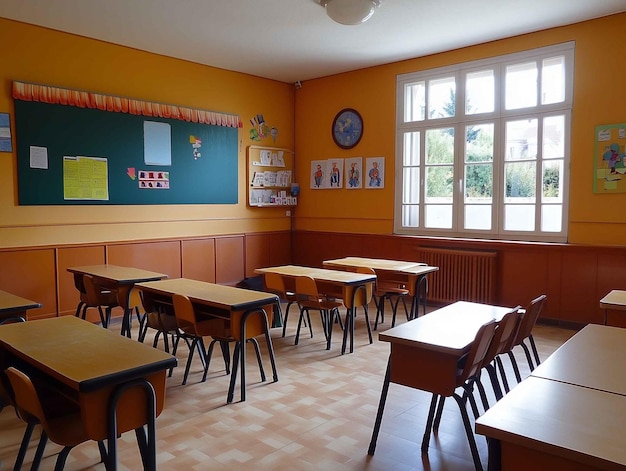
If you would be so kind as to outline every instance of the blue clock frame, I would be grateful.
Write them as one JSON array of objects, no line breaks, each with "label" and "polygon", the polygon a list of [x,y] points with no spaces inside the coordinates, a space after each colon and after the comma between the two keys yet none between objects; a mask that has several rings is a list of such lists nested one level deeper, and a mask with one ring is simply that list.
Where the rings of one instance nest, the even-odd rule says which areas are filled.
[{"label": "blue clock frame", "polygon": [[363,132],[363,121],[359,112],[352,108],[344,108],[334,118],[331,131],[334,142],[339,147],[345,149],[350,149],[356,146],[362,138]]}]

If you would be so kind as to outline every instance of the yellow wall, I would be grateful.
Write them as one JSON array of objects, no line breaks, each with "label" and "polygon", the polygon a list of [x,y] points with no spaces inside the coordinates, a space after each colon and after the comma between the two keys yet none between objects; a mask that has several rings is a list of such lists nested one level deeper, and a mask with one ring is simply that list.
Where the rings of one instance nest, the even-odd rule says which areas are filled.
[{"label": "yellow wall", "polygon": [[[296,132],[295,137],[299,179],[302,188],[295,224],[296,229],[388,234],[393,232],[395,129],[395,81],[397,75],[575,40],[575,65],[569,220],[569,241],[573,243],[608,245],[624,245],[626,240],[626,194],[601,195],[593,193],[594,127],[600,124],[626,123],[626,63],[623,59],[623,50],[626,43],[626,13],[484,44],[444,53],[304,82],[296,94]],[[308,189],[310,164],[313,159],[385,156],[386,186],[381,190],[312,190]],[[335,114],[344,107],[356,108],[364,119],[364,133],[361,141],[353,150],[342,150],[333,144],[330,129]]]},{"label": "yellow wall", "polygon": [[238,205],[104,206],[19,206],[17,202],[16,153],[0,153],[0,248],[39,245],[211,235],[290,229],[291,219],[285,216],[285,209],[247,208],[245,150],[247,145],[258,144],[249,139],[249,118],[261,112],[269,124],[278,128],[279,134],[275,143],[268,137],[259,144],[294,149],[294,89],[292,85],[196,64],[28,25],[0,18],[0,112],[10,112],[13,140],[19,139],[14,126],[11,86],[13,80],[37,83],[236,114],[242,118],[245,126],[240,132]]}]

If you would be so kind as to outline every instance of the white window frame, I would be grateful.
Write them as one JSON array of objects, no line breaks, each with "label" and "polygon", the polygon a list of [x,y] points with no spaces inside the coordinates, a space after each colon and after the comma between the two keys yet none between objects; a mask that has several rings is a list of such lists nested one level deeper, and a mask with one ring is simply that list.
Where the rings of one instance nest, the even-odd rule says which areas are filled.
[{"label": "white window frame", "polygon": [[[558,242],[566,242],[568,234],[569,179],[571,138],[571,114],[573,98],[573,87],[575,43],[574,41],[507,55],[397,76],[396,101],[396,133],[394,230],[396,234],[507,240]],[[535,218],[537,222],[535,231],[520,231],[504,230],[504,150],[506,121],[526,117],[539,119],[539,144],[542,142],[541,125],[543,118],[554,115],[565,115],[562,199],[562,223],[560,232],[541,232],[542,185],[541,170],[538,170],[537,190],[535,200]],[[464,159],[465,125],[485,122],[494,123],[493,196],[492,226],[490,230],[468,230],[463,228],[464,196]],[[426,130],[453,126],[455,130],[454,159],[453,224],[451,229],[437,229],[425,227],[425,156],[424,151]],[[504,110],[505,98],[504,76],[507,65],[518,64],[525,60],[536,61],[541,65],[541,59],[562,55],[565,59],[565,96],[563,102],[543,105],[539,102],[537,106],[511,110]],[[428,117],[428,87],[426,91],[426,115],[424,120],[404,122],[405,85],[445,77],[454,75],[456,82],[455,116],[433,119]],[[404,164],[403,157],[405,132],[420,132],[421,155],[419,169],[419,227],[403,227],[403,180]],[[465,115],[465,75],[470,72],[488,69],[494,69],[495,89],[494,112]],[[541,169],[541,145],[538,145],[537,167]],[[539,96],[541,84],[541,66],[537,83]]]}]

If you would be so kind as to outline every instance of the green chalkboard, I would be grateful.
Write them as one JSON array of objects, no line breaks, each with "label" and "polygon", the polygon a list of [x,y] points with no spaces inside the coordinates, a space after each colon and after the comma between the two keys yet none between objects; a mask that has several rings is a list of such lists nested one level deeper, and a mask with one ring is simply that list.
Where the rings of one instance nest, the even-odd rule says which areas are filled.
[{"label": "green chalkboard", "polygon": [[[19,205],[77,205],[212,204],[236,204],[238,200],[238,128],[208,125],[172,119],[157,118],[61,105],[15,100],[15,117]],[[107,158],[109,200],[64,199],[63,156],[79,156]],[[146,165],[144,161],[144,121],[168,123],[171,130],[171,165]],[[138,176],[142,172],[162,172],[169,176],[168,189],[141,188]],[[31,167],[31,145],[47,149],[48,169]],[[190,135],[201,140],[200,157],[194,156]],[[129,169],[134,169],[137,178],[133,180],[129,175]]]}]

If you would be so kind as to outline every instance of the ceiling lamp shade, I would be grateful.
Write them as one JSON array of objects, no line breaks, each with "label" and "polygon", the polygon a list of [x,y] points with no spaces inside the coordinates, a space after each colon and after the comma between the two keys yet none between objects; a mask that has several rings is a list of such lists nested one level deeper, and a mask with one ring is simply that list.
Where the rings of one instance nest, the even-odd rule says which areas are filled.
[{"label": "ceiling lamp shade", "polygon": [[357,25],[366,21],[374,14],[375,10],[380,4],[380,0],[321,0],[321,4],[325,7],[327,15],[336,22],[345,25]]}]

